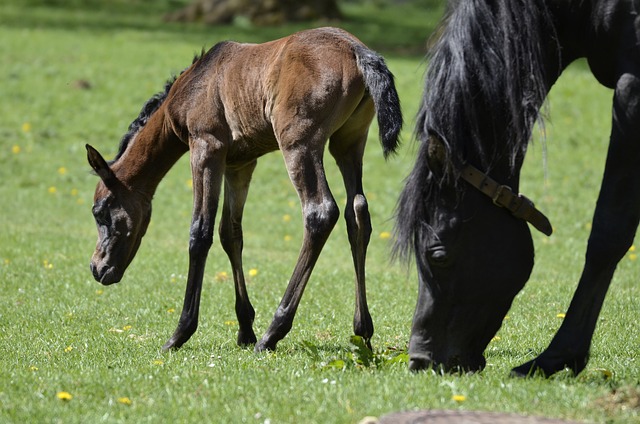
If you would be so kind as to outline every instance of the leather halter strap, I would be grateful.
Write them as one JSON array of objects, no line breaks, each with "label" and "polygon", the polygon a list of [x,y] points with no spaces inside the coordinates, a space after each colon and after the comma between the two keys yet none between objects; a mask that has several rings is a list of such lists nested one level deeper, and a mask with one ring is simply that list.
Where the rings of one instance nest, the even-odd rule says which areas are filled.
[{"label": "leather halter strap", "polygon": [[487,196],[491,198],[494,204],[510,211],[512,215],[528,222],[539,231],[548,236],[552,234],[553,230],[550,222],[546,216],[535,207],[534,203],[522,194],[515,194],[512,189],[508,186],[500,184],[481,171],[471,165],[466,165],[462,171],[462,178]]}]

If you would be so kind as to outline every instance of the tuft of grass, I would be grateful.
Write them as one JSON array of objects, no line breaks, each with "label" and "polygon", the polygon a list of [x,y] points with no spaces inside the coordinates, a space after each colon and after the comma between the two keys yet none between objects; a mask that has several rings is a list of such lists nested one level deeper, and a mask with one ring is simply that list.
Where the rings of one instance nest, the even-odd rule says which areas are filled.
[{"label": "tuft of grass", "polygon": [[[0,117],[0,280],[3,285],[0,301],[0,422],[142,422],[174,421],[354,423],[366,416],[380,416],[393,411],[428,408],[504,411],[585,421],[626,423],[638,421],[639,337],[637,300],[640,294],[637,252],[629,252],[619,266],[597,327],[589,367],[576,379],[562,373],[549,380],[518,380],[507,378],[509,369],[542,351],[559,325],[578,281],[607,146],[612,92],[599,87],[582,62],[570,68],[552,91],[546,137],[532,144],[523,173],[522,189],[550,218],[556,231],[550,239],[534,233],[537,265],[529,283],[516,299],[495,340],[487,347],[487,370],[475,375],[411,374],[406,367],[406,351],[417,288],[414,270],[388,260],[393,209],[404,178],[413,165],[415,149],[410,137],[423,84],[422,48],[442,9],[430,2],[344,2],[344,27],[383,52],[396,79],[405,117],[404,147],[398,156],[385,163],[373,127],[365,159],[365,185],[374,227],[367,267],[369,303],[376,328],[371,352],[357,339],[352,339],[353,271],[343,222],[336,226],[314,271],[291,332],[274,353],[257,354],[234,345],[237,330],[230,267],[219,244],[214,245],[207,265],[199,330],[181,350],[163,353],[160,348],[176,326],[184,294],[191,198],[188,158],[181,159],[162,183],[155,197],[153,221],[137,256],[120,285],[105,288],[93,281],[87,266],[97,237],[90,211],[96,180],[85,161],[84,143],[92,143],[110,158],[116,153],[118,141],[143,104],[174,73],[179,72],[200,49],[221,40],[263,41],[301,29],[302,25],[267,28],[163,24],[162,14],[181,5],[171,1],[94,1],[4,1],[0,7],[0,73],[4,78]],[[261,159],[252,184],[245,219],[245,269],[253,269],[247,287],[257,312],[255,327],[258,335],[267,328],[297,257],[301,236],[300,208],[278,152]],[[328,180],[340,205],[345,197],[337,168],[327,159]]]}]

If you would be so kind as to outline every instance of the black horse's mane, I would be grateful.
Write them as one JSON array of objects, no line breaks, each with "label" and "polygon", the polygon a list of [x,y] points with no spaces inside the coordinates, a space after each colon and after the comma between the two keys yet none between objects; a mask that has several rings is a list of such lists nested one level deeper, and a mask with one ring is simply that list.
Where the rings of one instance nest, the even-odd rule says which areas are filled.
[{"label": "black horse's mane", "polygon": [[[397,206],[396,240],[395,253],[405,258],[413,248],[416,238],[428,225],[425,220],[429,199],[435,196],[444,179],[453,179],[456,185],[460,169],[472,157],[475,165],[488,172],[498,161],[508,159],[512,172],[525,155],[533,125],[540,115],[539,111],[548,91],[544,66],[547,61],[544,49],[549,43],[549,35],[555,41],[554,25],[544,0],[450,0],[435,41],[427,56],[428,66],[422,103],[418,113],[415,135],[420,145],[416,164],[408,179]],[[436,176],[429,168],[427,157],[429,135],[434,135],[444,143],[450,169]]]},{"label": "black horse's mane", "polygon": [[[173,76],[165,82],[164,90],[155,94],[148,100],[144,104],[137,118],[130,124],[126,133],[122,138],[119,145],[118,152],[115,157],[111,162],[112,163],[118,160],[124,153],[135,136],[146,124],[155,111],[156,112],[165,101],[173,85],[179,76],[183,74],[190,67],[186,67],[178,76]],[[196,55],[193,60],[191,66],[192,66],[204,56],[204,50],[200,55]]]}]

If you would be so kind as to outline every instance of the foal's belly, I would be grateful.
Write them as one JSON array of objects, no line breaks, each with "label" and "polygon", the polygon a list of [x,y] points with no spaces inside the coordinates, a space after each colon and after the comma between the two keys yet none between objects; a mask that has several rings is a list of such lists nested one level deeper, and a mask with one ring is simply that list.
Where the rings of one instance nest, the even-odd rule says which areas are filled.
[{"label": "foal's belly", "polygon": [[279,147],[276,139],[272,132],[265,132],[260,134],[256,134],[251,137],[244,137],[233,140],[227,153],[227,163],[240,163],[252,161],[263,155],[273,151],[278,150]]}]

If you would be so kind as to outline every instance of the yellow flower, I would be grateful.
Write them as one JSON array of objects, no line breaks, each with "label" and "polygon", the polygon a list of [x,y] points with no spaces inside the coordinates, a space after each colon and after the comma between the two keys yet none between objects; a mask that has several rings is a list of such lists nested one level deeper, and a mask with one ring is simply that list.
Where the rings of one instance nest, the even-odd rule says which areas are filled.
[{"label": "yellow flower", "polygon": [[630,252],[635,252],[636,248],[635,245],[632,245],[629,249]]},{"label": "yellow flower", "polygon": [[75,197],[76,196],[80,193],[79,192],[77,188],[72,188],[70,192],[71,196]]},{"label": "yellow flower", "polygon": [[452,398],[453,401],[458,402],[464,402],[466,400],[466,396],[462,395],[453,395]]},{"label": "yellow flower", "polygon": [[564,313],[559,313],[555,316],[558,318],[565,318],[566,316],[566,314]]},{"label": "yellow flower", "polygon": [[12,153],[15,154],[19,154],[21,151],[21,147],[18,145],[13,145],[12,148]]},{"label": "yellow flower", "polygon": [[186,184],[186,186],[190,189],[194,188],[193,187],[193,181],[192,179],[188,179],[185,184]]},{"label": "yellow flower", "polygon": [[28,122],[26,122],[22,124],[22,131],[26,133],[29,133],[31,130],[31,124]]},{"label": "yellow flower", "polygon": [[68,353],[72,351],[73,349],[73,347],[71,346],[67,346],[64,350],[64,352]]},{"label": "yellow flower", "polygon": [[629,253],[629,258],[631,261],[635,261],[637,258],[637,254],[633,253],[631,253],[630,255]]},{"label": "yellow flower", "polygon": [[162,365],[165,363],[161,360],[157,359],[153,361],[153,364],[156,365]]},{"label": "yellow flower", "polygon": [[73,397],[70,393],[65,391],[61,391],[56,394],[57,398],[64,401],[68,401],[72,399]]},{"label": "yellow flower", "polygon": [[120,403],[126,405],[131,405],[132,403],[131,399],[127,397],[120,397],[116,400]]},{"label": "yellow flower", "polygon": [[379,237],[384,240],[389,239],[391,237],[391,233],[387,231],[384,231],[380,233]]},{"label": "yellow flower", "polygon": [[48,188],[48,192],[51,194],[55,194],[57,192],[57,188],[55,186],[51,186]]},{"label": "yellow flower", "polygon": [[216,273],[215,278],[216,281],[224,281],[228,279],[228,275],[227,272],[223,271]]},{"label": "yellow flower", "polygon": [[238,322],[233,320],[226,320],[228,321],[224,321],[224,325],[230,326],[234,326],[238,324]]},{"label": "yellow flower", "polygon": [[285,214],[282,219],[283,219],[283,222],[290,222],[292,218],[291,215],[287,214]]},{"label": "yellow flower", "polygon": [[64,167],[59,167],[58,170],[58,174],[61,175],[66,175],[67,173],[67,169]]},{"label": "yellow flower", "polygon": [[166,311],[169,313],[174,313],[175,311],[175,309],[174,308],[170,308]]},{"label": "yellow flower", "polygon": [[292,240],[292,236],[288,235],[285,235],[284,237],[284,241],[288,242]]},{"label": "yellow flower", "polygon": [[97,295],[102,295],[104,291],[101,289],[97,289],[96,292]]},{"label": "yellow flower", "polygon": [[258,270],[254,268],[253,268],[249,270],[249,275],[250,277],[254,277],[258,274]]},{"label": "yellow flower", "polygon": [[30,366],[29,369],[31,371],[37,371],[38,369],[38,367],[34,366]]},{"label": "yellow flower", "polygon": [[133,327],[130,325],[125,325],[123,328],[124,331],[127,331],[131,329]]},{"label": "yellow flower", "polygon": [[43,260],[43,265],[45,269],[53,269],[53,264],[48,261],[49,260],[45,260],[47,259]]},{"label": "yellow flower", "polygon": [[491,340],[491,342],[493,342],[501,340],[501,337],[499,336],[494,336]]}]

